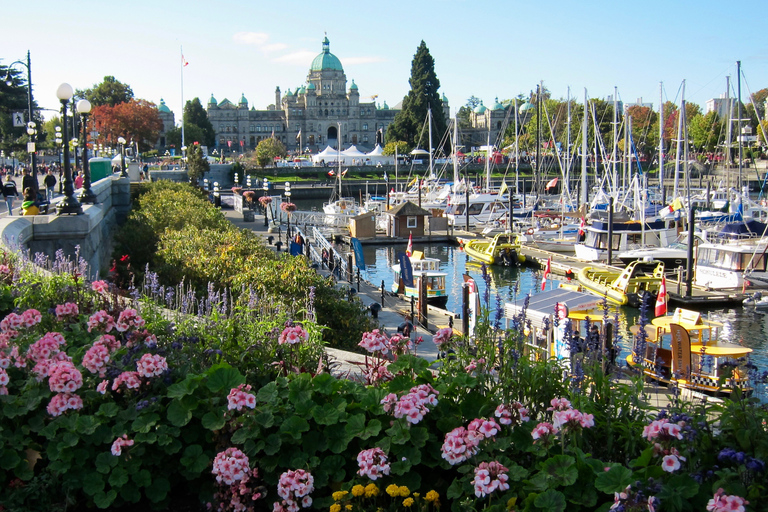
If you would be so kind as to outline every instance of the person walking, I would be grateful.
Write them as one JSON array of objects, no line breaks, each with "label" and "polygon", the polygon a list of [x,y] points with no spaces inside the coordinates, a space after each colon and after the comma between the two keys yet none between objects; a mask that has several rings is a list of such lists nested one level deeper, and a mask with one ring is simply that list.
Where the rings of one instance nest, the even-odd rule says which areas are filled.
[{"label": "person walking", "polygon": [[7,205],[8,209],[8,215],[11,216],[12,214],[13,203],[15,198],[19,196],[19,193],[14,180],[13,179],[12,173],[8,173],[6,181],[3,185],[2,189],[2,193]]},{"label": "person walking", "polygon": [[56,178],[53,174],[52,170],[49,168],[43,181],[46,188],[46,196],[49,203],[53,199],[54,195],[54,189],[57,182]]},{"label": "person walking", "polygon": [[38,185],[35,180],[31,175],[29,169],[25,168],[23,172],[22,185],[22,190],[26,190],[28,188],[32,188],[35,192],[38,188]]}]

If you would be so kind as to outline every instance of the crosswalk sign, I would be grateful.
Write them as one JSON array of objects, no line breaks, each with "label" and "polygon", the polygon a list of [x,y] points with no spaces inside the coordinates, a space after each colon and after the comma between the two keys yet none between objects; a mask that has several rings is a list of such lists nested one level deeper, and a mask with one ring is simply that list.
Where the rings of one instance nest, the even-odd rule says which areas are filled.
[{"label": "crosswalk sign", "polygon": [[24,118],[24,113],[22,112],[13,112],[13,126],[16,127],[22,127],[26,126],[26,124]]}]

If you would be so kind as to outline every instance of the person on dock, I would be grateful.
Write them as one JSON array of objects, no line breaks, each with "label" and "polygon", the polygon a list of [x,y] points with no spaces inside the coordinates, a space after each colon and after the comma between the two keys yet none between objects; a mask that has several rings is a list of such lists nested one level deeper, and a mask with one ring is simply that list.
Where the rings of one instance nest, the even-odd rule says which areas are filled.
[{"label": "person on dock", "polygon": [[406,337],[410,338],[413,328],[412,318],[411,315],[406,315],[404,321],[398,327],[396,331]]}]

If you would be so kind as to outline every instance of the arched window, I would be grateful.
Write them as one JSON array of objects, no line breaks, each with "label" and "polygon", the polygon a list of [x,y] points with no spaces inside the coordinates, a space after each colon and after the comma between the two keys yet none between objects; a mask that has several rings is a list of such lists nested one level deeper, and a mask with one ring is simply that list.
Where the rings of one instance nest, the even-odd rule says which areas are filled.
[{"label": "arched window", "polygon": [[328,111],[326,108],[325,112],[325,116],[328,116]]}]

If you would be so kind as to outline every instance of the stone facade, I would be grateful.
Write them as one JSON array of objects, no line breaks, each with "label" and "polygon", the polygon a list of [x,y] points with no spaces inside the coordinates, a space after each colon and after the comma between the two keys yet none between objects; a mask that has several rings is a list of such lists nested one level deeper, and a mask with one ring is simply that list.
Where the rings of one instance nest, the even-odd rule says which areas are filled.
[{"label": "stone facade", "polygon": [[173,113],[165,103],[163,99],[161,98],[159,106],[157,107],[159,115],[163,123],[163,128],[156,143],[156,149],[160,150],[165,148],[167,144],[166,137],[167,132],[175,127],[175,117]]},{"label": "stone facade", "polygon": [[353,80],[347,90],[347,79],[339,59],[329,51],[329,40],[325,38],[322,45],[322,51],[312,62],[305,84],[300,86],[293,92],[289,88],[283,97],[278,86],[275,92],[275,104],[268,106],[266,110],[249,109],[248,102],[244,95],[236,105],[226,99],[219,102],[212,96],[207,106],[208,116],[216,133],[216,149],[226,153],[254,150],[260,141],[273,135],[283,142],[289,152],[308,150],[318,152],[329,146],[338,149],[339,139],[343,150],[354,144],[362,150],[369,150],[382,141],[387,128],[399,110],[389,108],[385,102],[380,106],[373,101],[361,102],[358,87]]}]

